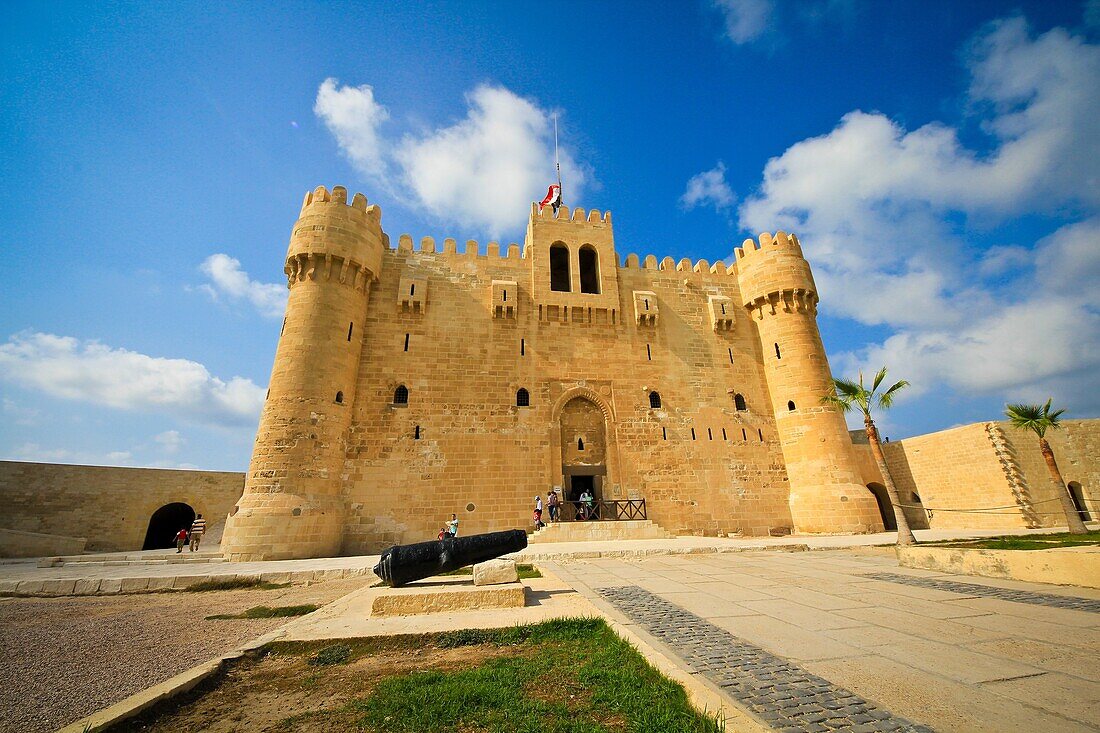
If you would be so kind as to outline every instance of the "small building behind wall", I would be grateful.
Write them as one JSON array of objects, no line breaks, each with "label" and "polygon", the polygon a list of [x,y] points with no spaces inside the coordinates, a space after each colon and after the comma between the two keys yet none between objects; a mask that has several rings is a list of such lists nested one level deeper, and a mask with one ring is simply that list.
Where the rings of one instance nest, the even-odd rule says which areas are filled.
[{"label": "small building behind wall", "polygon": [[[162,531],[150,526],[155,515],[176,517],[169,524],[174,526],[182,515],[171,505],[180,505],[208,519],[206,542],[210,546],[220,541],[225,518],[243,491],[244,473],[140,468],[105,467],[0,461],[0,532],[7,534],[2,545],[5,554],[15,556],[65,554],[72,545],[72,538],[87,538],[85,549],[89,551],[126,551],[143,549],[150,538],[154,547],[169,547],[171,538],[161,538]],[[19,553],[19,544],[35,540],[33,551]],[[24,538],[22,533],[33,533],[33,538]]]}]

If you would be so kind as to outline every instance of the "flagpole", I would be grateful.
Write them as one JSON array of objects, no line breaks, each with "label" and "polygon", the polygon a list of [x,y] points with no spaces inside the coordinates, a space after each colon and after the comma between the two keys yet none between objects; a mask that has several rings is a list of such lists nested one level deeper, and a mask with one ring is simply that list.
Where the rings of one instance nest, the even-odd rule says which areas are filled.
[{"label": "flagpole", "polygon": [[555,112],[554,118],[555,138],[555,161],[558,180],[559,198],[560,203],[565,204],[562,195],[560,163],[558,149],[558,116]]}]

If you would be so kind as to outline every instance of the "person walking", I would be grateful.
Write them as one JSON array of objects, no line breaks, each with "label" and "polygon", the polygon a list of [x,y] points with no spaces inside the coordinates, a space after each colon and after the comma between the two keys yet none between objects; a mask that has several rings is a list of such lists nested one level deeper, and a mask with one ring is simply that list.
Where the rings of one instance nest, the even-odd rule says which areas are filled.
[{"label": "person walking", "polygon": [[186,528],[181,528],[175,537],[177,548],[177,554],[182,553],[182,549],[188,540],[188,532]]},{"label": "person walking", "polygon": [[556,489],[552,489],[547,496],[547,506],[549,514],[549,518],[552,523],[558,521],[559,505],[559,500]]},{"label": "person walking", "polygon": [[447,528],[449,537],[453,539],[453,538],[457,537],[458,527],[459,521],[456,514],[452,513],[452,518],[447,524]]},{"label": "person walking", "polygon": [[205,531],[206,523],[201,513],[199,513],[193,523],[189,534],[190,540],[190,551],[194,552],[198,550],[202,537]]},{"label": "person walking", "polygon": [[544,525],[542,521],[543,509],[543,503],[541,495],[535,495],[535,506],[533,516],[535,531],[539,531]]}]

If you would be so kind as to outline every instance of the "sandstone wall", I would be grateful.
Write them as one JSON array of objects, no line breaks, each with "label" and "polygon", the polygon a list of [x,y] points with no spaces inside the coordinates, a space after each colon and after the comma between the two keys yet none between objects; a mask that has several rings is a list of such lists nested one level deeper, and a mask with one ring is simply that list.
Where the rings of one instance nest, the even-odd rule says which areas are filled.
[{"label": "sandstone wall", "polygon": [[[934,509],[929,526],[934,529],[1006,529],[1028,527],[1064,526],[1065,521],[1046,467],[1034,435],[1016,431],[1006,422],[973,424],[884,444],[887,462],[903,502],[911,502],[915,492],[925,507]],[[1100,508],[1100,420],[1066,420],[1063,429],[1050,433],[1048,437],[1066,481],[1079,481],[1093,512]],[[866,484],[883,481],[868,446],[856,444]],[[944,510],[970,510],[1005,506],[1014,508],[977,513]]]},{"label": "sandstone wall", "polygon": [[95,551],[141,550],[152,513],[167,503],[184,502],[208,519],[207,543],[219,542],[226,515],[243,492],[244,477],[243,473],[87,466],[0,461],[0,527],[25,532],[87,538],[87,549]]}]

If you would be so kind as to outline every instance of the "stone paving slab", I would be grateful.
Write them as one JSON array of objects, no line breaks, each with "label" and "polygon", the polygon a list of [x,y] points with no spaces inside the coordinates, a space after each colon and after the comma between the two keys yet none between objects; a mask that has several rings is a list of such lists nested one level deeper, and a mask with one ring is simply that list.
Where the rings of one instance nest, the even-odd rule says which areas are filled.
[{"label": "stone paving slab", "polygon": [[940,578],[921,578],[893,573],[867,573],[864,577],[896,583],[952,592],[972,597],[983,597],[1009,601],[1096,613],[1100,613],[1100,600],[1072,596],[996,587],[962,582]]},{"label": "stone paving slab", "polygon": [[690,665],[719,686],[774,729],[787,732],[850,731],[854,733],[872,733],[894,731],[928,732],[933,729],[898,716],[792,663],[734,636],[730,633],[638,586],[620,586],[598,589],[598,593],[623,613],[670,647]]}]

